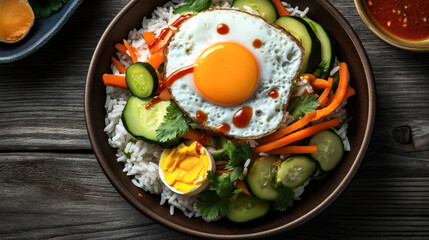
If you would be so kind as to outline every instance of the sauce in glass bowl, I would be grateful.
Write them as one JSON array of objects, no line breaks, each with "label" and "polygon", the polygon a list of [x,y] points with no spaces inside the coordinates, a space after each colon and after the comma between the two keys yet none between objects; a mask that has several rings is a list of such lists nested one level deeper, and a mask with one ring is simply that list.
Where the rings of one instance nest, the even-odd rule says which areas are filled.
[{"label": "sauce in glass bowl", "polygon": [[366,7],[371,15],[381,27],[390,33],[400,38],[413,41],[418,41],[420,40],[429,39],[429,0],[365,0]]}]

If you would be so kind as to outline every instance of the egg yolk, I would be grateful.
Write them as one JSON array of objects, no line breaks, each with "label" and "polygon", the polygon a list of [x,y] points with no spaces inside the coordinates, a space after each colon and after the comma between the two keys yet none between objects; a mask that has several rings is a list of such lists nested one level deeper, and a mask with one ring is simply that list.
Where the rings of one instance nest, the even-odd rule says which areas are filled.
[{"label": "egg yolk", "polygon": [[194,68],[194,83],[200,94],[210,102],[221,105],[233,105],[243,102],[251,96],[257,87],[259,78],[258,64],[253,54],[245,47],[239,44],[231,42],[221,42],[213,45],[202,52],[195,63]]},{"label": "egg yolk", "polygon": [[206,175],[207,171],[211,169],[211,162],[209,157],[203,148],[197,148],[197,142],[192,142],[190,145],[182,144],[175,148],[171,149],[164,149],[159,165],[164,175],[165,182],[179,191],[186,194],[190,192],[207,180]]}]

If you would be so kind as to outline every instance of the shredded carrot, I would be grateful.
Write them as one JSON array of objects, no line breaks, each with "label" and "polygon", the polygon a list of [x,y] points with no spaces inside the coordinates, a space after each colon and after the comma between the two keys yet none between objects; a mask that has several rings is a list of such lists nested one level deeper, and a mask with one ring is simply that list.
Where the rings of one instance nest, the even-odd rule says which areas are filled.
[{"label": "shredded carrot", "polygon": [[115,44],[115,48],[120,52],[127,55],[127,48],[125,47],[126,46],[120,43],[116,43],[118,44]]},{"label": "shredded carrot", "polygon": [[170,93],[167,88],[165,89],[161,92],[159,96],[161,100],[161,101],[165,101],[170,100],[172,99],[172,95]]},{"label": "shredded carrot", "polygon": [[315,111],[305,114],[301,119],[290,125],[286,127],[281,129],[270,135],[259,140],[258,143],[262,144],[273,141],[286,135],[302,128],[306,126],[316,115],[316,111]]},{"label": "shredded carrot", "polygon": [[325,102],[332,88],[333,78],[328,78],[328,82],[330,85],[329,87],[325,88],[325,89],[321,95],[319,96],[318,100],[320,104],[319,107]]},{"label": "shredded carrot", "polygon": [[348,98],[354,95],[355,94],[355,90],[353,88],[349,87],[346,89],[346,92],[344,96],[343,100]]},{"label": "shredded carrot", "polygon": [[152,55],[151,56],[148,61],[149,65],[150,63],[156,70],[164,61],[164,54],[163,56],[162,52],[158,52]]},{"label": "shredded carrot", "polygon": [[247,187],[243,181],[239,179],[237,179],[236,186],[237,189],[243,189],[243,191],[246,195],[251,196],[251,195]]},{"label": "shredded carrot", "polygon": [[148,47],[150,46],[150,45],[156,38],[153,32],[143,32],[143,34],[142,34],[145,41]]},{"label": "shredded carrot", "polygon": [[272,3],[275,5],[277,13],[278,13],[279,17],[285,16],[289,16],[290,14],[283,5],[280,0],[272,0]]},{"label": "shredded carrot", "polygon": [[115,58],[112,55],[111,59],[118,70],[121,74],[125,74],[126,73],[126,69],[124,65]]},{"label": "shredded carrot", "polygon": [[266,153],[271,154],[304,154],[313,153],[318,151],[318,146],[316,145],[310,145],[308,146],[288,146],[275,149],[268,152]]},{"label": "shredded carrot", "polygon": [[219,170],[224,170],[226,165],[227,164],[222,164],[220,165],[216,165],[216,169]]},{"label": "shredded carrot", "polygon": [[193,129],[190,128],[188,132],[182,136],[180,137],[190,140],[197,141],[204,145],[209,145],[210,147],[210,136],[207,136],[206,133],[204,133],[200,131]]},{"label": "shredded carrot", "polygon": [[129,55],[131,58],[134,64],[135,63],[138,61],[138,60],[134,50],[133,49],[125,39],[124,40],[123,39],[124,45],[128,51]]},{"label": "shredded carrot", "polygon": [[125,76],[122,76],[110,74],[103,74],[103,76],[102,76],[104,84],[107,86],[122,87],[120,88],[128,89],[125,78]]},{"label": "shredded carrot", "polygon": [[315,89],[325,89],[332,86],[332,83],[330,83],[326,80],[318,78],[315,79],[311,81],[310,82],[311,86]]},{"label": "shredded carrot", "polygon": [[255,152],[267,152],[277,148],[285,146],[289,144],[300,140],[311,136],[321,131],[332,128],[339,125],[339,121],[338,118],[332,120],[317,124],[307,128],[298,131],[285,136],[281,138],[265,144],[259,146],[254,149]]},{"label": "shredded carrot", "polygon": [[339,75],[340,77],[337,90],[335,94],[335,96],[331,103],[327,106],[326,107],[316,111],[316,117],[311,121],[315,121],[318,120],[327,116],[331,113],[337,108],[344,98],[347,87],[348,81],[348,68],[346,63],[343,62],[339,64],[340,67],[339,71]]},{"label": "shredded carrot", "polygon": [[219,175],[223,175],[221,174],[226,173],[230,174],[234,171],[232,170],[216,170],[216,174]]}]

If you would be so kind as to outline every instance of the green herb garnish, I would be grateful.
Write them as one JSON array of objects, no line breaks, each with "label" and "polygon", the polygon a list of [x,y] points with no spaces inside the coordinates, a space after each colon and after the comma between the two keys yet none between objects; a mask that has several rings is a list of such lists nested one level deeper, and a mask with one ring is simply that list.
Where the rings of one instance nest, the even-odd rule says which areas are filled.
[{"label": "green herb garnish", "polygon": [[29,2],[31,6],[36,17],[37,18],[45,18],[51,15],[55,12],[59,10],[68,0],[29,0]]},{"label": "green herb garnish", "polygon": [[300,97],[296,97],[292,99],[291,100],[287,109],[289,113],[291,113],[294,120],[298,119],[302,117],[307,113],[315,111],[315,110],[320,104],[318,100],[313,96],[307,95],[302,98]]},{"label": "green herb garnish", "polygon": [[212,3],[212,1],[210,0],[186,0],[186,1],[185,5],[179,7],[173,12],[176,14],[182,13],[185,12],[200,12],[205,10],[209,8]]},{"label": "green herb garnish", "polygon": [[178,137],[182,136],[188,132],[189,126],[193,126],[196,124],[192,120],[183,113],[176,103],[172,102],[167,108],[167,113],[164,117],[164,121],[156,130],[157,136],[157,140],[161,142],[167,142],[175,139]]}]

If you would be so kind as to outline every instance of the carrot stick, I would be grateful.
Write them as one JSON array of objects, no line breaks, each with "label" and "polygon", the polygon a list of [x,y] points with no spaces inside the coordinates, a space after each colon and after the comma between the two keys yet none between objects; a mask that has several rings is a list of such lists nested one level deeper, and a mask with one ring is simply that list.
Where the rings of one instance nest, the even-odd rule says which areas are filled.
[{"label": "carrot stick", "polygon": [[142,34],[145,41],[148,47],[150,46],[150,45],[156,38],[153,32],[143,32],[143,34]]},{"label": "carrot stick", "polygon": [[125,47],[126,46],[120,43],[116,43],[118,44],[115,44],[115,48],[120,52],[124,54],[128,55],[127,52],[127,48]]},{"label": "carrot stick", "polygon": [[107,86],[122,87],[120,88],[128,89],[125,78],[125,76],[122,76],[110,74],[103,74],[103,76],[102,76],[104,84]]},{"label": "carrot stick", "polygon": [[180,137],[190,140],[197,141],[204,145],[209,145],[210,147],[210,139],[211,137],[207,135],[207,134],[197,130],[193,129],[190,128],[188,132],[182,136]]},{"label": "carrot stick", "polygon": [[319,107],[325,102],[331,90],[333,81],[333,78],[328,78],[328,82],[330,85],[329,87],[325,88],[325,89],[321,95],[319,96],[318,100],[320,104]]},{"label": "carrot stick", "polygon": [[[355,90],[353,88],[349,87],[346,90],[346,92],[343,99],[344,100],[354,95],[355,94]],[[333,100],[335,96],[336,95],[330,95],[327,100],[323,105],[322,107],[324,107],[330,104],[330,102],[331,104]]]},{"label": "carrot stick", "polygon": [[138,60],[136,55],[134,51],[126,40],[124,38],[123,43],[124,41],[124,45],[128,51],[129,55],[131,58],[134,64],[135,63],[138,61]]},{"label": "carrot stick", "polygon": [[164,61],[164,55],[162,53],[158,52],[152,55],[151,56],[148,61],[148,63],[152,65],[155,68],[153,69],[157,69]]},{"label": "carrot stick", "polygon": [[165,101],[170,100],[172,99],[172,95],[170,93],[167,88],[165,89],[161,92],[159,96],[161,100],[161,101]]},{"label": "carrot stick", "polygon": [[326,107],[322,109],[316,111],[316,117],[311,121],[315,121],[318,120],[327,116],[335,110],[340,104],[344,98],[347,87],[348,81],[348,69],[347,64],[343,62],[339,64],[340,68],[339,70],[339,74],[340,78],[337,90],[335,94],[335,96],[331,103]]},{"label": "carrot stick", "polygon": [[323,79],[317,78],[313,80],[310,83],[314,89],[325,89],[332,86],[332,82],[331,84],[327,81]]},{"label": "carrot stick", "polygon": [[112,55],[111,59],[118,70],[121,74],[125,74],[126,73],[126,69],[124,65],[115,58]]},{"label": "carrot stick", "polygon": [[279,14],[279,17],[285,16],[289,16],[290,14],[283,5],[280,0],[272,0],[272,3],[275,5],[277,13]]},{"label": "carrot stick", "polygon": [[226,173],[230,174],[234,171],[232,170],[216,170],[216,174],[219,175],[223,175],[221,174]]},{"label": "carrot stick", "polygon": [[288,146],[275,149],[267,152],[269,154],[304,154],[313,153],[318,151],[318,146],[316,145],[311,145],[307,146]]},{"label": "carrot stick", "polygon": [[281,147],[300,140],[311,136],[321,131],[332,128],[339,125],[339,121],[338,118],[332,120],[314,125],[296,132],[292,133],[281,138],[265,144],[259,146],[254,149],[255,152],[267,152],[274,149]]},{"label": "carrot stick", "polygon": [[259,140],[258,143],[262,144],[273,141],[286,135],[302,128],[310,122],[316,115],[316,111],[315,111],[307,113],[304,117],[292,124],[282,129],[281,129],[274,133],[270,135]]},{"label": "carrot stick", "polygon": [[236,186],[237,189],[243,189],[243,191],[246,195],[251,196],[251,195],[247,187],[243,181],[239,179],[237,179]]},{"label": "carrot stick", "polygon": [[349,98],[349,97],[354,95],[355,94],[355,90],[353,88],[349,87],[346,89],[346,91],[345,95],[343,99],[343,100]]}]

